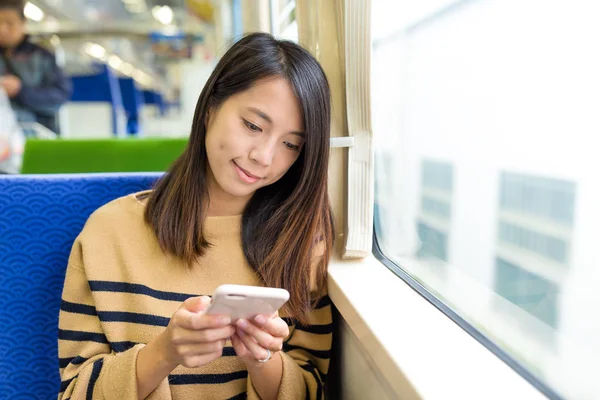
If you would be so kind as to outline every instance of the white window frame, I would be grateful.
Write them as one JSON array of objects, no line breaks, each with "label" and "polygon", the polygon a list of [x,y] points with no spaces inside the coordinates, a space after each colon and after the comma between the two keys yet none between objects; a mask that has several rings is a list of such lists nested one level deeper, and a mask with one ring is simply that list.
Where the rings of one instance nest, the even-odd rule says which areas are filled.
[{"label": "white window frame", "polygon": [[[348,156],[347,237],[342,258],[333,258],[329,266],[329,295],[344,319],[370,355],[374,363],[396,394],[409,398],[444,399],[452,398],[471,399],[500,399],[513,398],[542,399],[555,396],[546,390],[544,394],[526,378],[532,376],[526,371],[509,365],[489,349],[499,347],[481,335],[478,340],[473,339],[477,331],[470,326],[470,335],[465,329],[467,324],[458,325],[456,313],[454,321],[449,316],[451,310],[446,306],[445,314],[440,311],[442,302],[425,295],[426,290],[407,274],[401,278],[373,255],[374,153],[370,115],[371,0],[357,1],[344,1],[347,114],[349,135],[353,140]],[[400,23],[401,29],[416,29],[435,15],[451,11],[454,7],[473,0],[432,0],[423,3],[421,11],[407,17]],[[406,382],[413,386],[407,389]]]}]

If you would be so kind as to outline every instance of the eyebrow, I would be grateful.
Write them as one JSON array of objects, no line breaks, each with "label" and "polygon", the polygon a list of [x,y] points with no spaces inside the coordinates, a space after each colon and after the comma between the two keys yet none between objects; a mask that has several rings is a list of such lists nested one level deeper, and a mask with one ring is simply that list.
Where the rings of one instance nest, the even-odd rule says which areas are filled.
[{"label": "eyebrow", "polygon": [[[255,114],[266,121],[272,125],[273,121],[267,114],[260,110],[256,108],[252,107],[247,107],[247,110]],[[296,131],[292,131],[291,134],[301,137],[301,138],[305,138],[305,134],[302,132]]]},{"label": "eyebrow", "polygon": [[265,113],[258,109],[253,107],[248,107],[247,109],[253,113],[257,115],[268,122],[272,124],[273,122],[271,118]]}]

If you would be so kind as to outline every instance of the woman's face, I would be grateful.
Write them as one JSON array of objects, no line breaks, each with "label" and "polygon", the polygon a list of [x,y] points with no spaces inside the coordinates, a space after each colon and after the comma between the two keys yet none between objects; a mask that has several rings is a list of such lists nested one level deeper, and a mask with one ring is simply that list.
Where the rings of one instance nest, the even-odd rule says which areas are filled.
[{"label": "woman's face", "polygon": [[299,105],[288,82],[282,78],[275,78],[257,82],[254,86],[227,99],[217,110],[213,110],[208,117],[206,139],[206,148],[209,166],[209,193],[216,198],[241,197],[249,199],[255,191],[279,180],[297,160],[304,144],[304,130],[301,112]]}]

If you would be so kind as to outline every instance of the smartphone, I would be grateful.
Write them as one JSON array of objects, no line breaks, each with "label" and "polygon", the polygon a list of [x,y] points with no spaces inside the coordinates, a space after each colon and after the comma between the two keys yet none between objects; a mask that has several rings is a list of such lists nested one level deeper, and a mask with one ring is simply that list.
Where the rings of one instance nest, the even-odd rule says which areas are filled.
[{"label": "smartphone", "polygon": [[212,301],[205,313],[211,315],[225,315],[230,317],[234,320],[241,319],[250,319],[259,314],[270,316],[289,300],[289,292],[284,289],[264,287],[226,284],[218,287],[215,291],[212,297]]}]

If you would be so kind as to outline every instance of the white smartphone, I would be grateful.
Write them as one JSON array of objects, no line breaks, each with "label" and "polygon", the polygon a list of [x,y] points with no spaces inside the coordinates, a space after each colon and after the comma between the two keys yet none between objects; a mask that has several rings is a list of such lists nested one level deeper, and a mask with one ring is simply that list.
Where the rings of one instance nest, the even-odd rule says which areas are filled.
[{"label": "white smartphone", "polygon": [[218,287],[215,291],[212,297],[212,301],[205,313],[211,315],[225,315],[231,317],[233,321],[241,318],[250,319],[259,314],[270,316],[289,300],[289,292],[284,289],[265,287],[226,284]]}]

